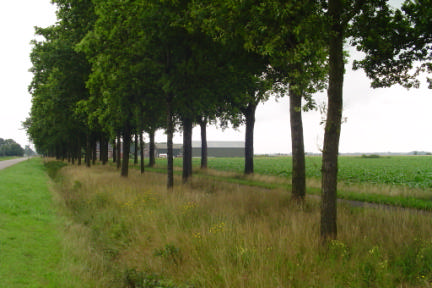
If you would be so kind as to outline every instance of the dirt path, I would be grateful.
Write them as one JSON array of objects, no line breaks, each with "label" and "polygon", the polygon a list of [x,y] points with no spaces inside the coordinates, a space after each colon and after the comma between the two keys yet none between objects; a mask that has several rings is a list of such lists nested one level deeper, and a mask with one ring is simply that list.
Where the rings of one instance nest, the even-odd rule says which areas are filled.
[{"label": "dirt path", "polygon": [[0,170],[1,170],[8,167],[18,163],[30,159],[26,157],[22,157],[24,158],[11,159],[11,160],[0,161]]}]

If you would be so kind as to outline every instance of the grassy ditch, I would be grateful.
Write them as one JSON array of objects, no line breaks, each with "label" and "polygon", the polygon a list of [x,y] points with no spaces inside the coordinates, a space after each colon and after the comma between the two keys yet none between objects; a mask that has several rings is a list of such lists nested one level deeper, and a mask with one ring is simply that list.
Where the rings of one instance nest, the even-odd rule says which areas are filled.
[{"label": "grassy ditch", "polygon": [[58,217],[51,192],[48,185],[48,178],[41,160],[34,158],[0,171],[0,286],[13,288],[24,287],[91,287],[82,284],[81,280],[72,272],[74,257],[68,254],[68,250],[64,247],[62,228],[65,224],[64,219]]},{"label": "grassy ditch", "polygon": [[94,263],[89,268],[102,273],[108,279],[109,287],[430,287],[432,280],[432,219],[429,214],[400,210],[353,208],[341,205],[338,212],[339,238],[324,248],[319,243],[319,202],[311,197],[303,207],[292,204],[286,189],[270,189],[224,182],[217,179],[195,177],[190,184],[177,186],[170,193],[166,189],[165,176],[157,173],[147,173],[140,175],[139,171],[131,170],[129,178],[122,178],[114,168],[98,166],[89,168],[68,166],[61,170],[62,179],[57,188],[64,201],[74,225],[86,231],[83,236],[91,247]]}]

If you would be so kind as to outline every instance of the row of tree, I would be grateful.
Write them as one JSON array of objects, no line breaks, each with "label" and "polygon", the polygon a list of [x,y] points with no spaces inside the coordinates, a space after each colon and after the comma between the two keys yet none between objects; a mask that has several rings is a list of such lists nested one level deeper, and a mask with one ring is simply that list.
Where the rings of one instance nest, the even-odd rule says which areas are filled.
[{"label": "row of tree", "polygon": [[220,126],[246,124],[245,174],[253,173],[253,135],[256,107],[271,95],[290,96],[290,119],[293,157],[292,192],[294,200],[303,201],[306,191],[303,134],[301,111],[314,108],[313,93],[324,89],[328,91],[327,114],[323,147],[321,233],[323,239],[336,237],[336,208],[337,162],[342,111],[342,90],[344,74],[344,44],[348,40],[367,56],[354,64],[356,68],[363,68],[372,79],[375,87],[399,83],[408,87],[416,84],[417,71],[412,70],[415,61],[427,61],[418,70],[431,69],[430,1],[407,1],[400,10],[392,10],[386,1],[366,0],[347,1],[343,0],[237,1],[215,0],[54,0],[58,7],[58,22],[49,28],[36,28],[36,33],[44,37],[42,41],[33,41],[34,47],[31,56],[34,77],[29,89],[33,97],[31,116],[23,123],[39,152],[80,162],[82,150],[85,151],[87,165],[95,159],[96,143],[100,144],[101,160],[106,164],[109,140],[113,142],[115,147],[123,147],[123,160],[117,148],[114,156],[123,177],[128,175],[129,152],[132,136],[143,146],[143,132],[149,133],[152,150],[155,131],[160,128],[166,130],[168,150],[167,187],[173,187],[173,135],[177,128],[183,131],[183,181],[187,182],[192,174],[192,127],[197,124],[201,126],[202,148],[202,167],[206,168],[206,124],[218,122]]},{"label": "row of tree", "polygon": [[22,146],[12,139],[6,139],[0,138],[0,157],[9,156],[23,156],[25,151],[22,147],[20,147]]}]

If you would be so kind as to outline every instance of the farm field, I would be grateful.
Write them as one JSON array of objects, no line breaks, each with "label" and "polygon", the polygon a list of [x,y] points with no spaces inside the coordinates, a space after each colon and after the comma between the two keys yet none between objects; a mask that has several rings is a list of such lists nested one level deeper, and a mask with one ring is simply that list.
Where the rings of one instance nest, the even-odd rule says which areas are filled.
[{"label": "farm field", "polygon": [[[432,156],[394,156],[388,157],[384,156],[377,158],[366,158],[359,156],[341,156],[339,159],[339,172],[338,177],[341,182],[348,183],[386,184],[401,185],[411,188],[415,188],[428,189],[432,188]],[[286,177],[290,177],[292,172],[291,157],[255,157],[254,162],[255,173],[265,175]],[[208,158],[208,167],[211,169],[241,173],[243,172],[244,162],[244,158]],[[321,172],[320,171],[322,158],[318,156],[308,156],[306,159],[306,178],[321,178]],[[166,167],[166,159],[158,159],[156,164],[160,167]],[[182,167],[182,159],[178,158],[174,160],[174,165],[178,167]],[[199,167],[200,163],[200,158],[194,158],[193,163],[194,167]]]}]

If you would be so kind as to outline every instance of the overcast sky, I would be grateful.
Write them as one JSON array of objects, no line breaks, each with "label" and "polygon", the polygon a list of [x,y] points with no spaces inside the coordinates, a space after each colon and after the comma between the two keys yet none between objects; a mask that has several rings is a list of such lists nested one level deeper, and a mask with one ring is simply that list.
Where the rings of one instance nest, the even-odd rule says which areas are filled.
[{"label": "overcast sky", "polygon": [[[393,152],[432,151],[432,134],[429,128],[432,122],[432,91],[428,89],[424,80],[420,89],[407,90],[399,86],[383,89],[370,89],[370,82],[362,71],[351,72],[351,64],[347,64],[344,85],[344,116],[347,120],[342,127],[340,146],[340,152]],[[13,139],[23,146],[30,143],[20,123],[28,117],[31,105],[31,97],[27,91],[33,75],[27,71],[31,66],[29,55],[31,51],[30,41],[34,38],[34,26],[44,27],[56,23],[55,9],[50,0],[17,0],[13,1],[2,1],[0,5],[0,34],[3,40],[0,46],[0,138]],[[258,107],[256,116],[255,137],[255,153],[291,153],[289,117],[289,98],[280,98],[277,103],[273,98]],[[323,136],[323,128],[320,124],[321,116],[318,111],[312,111],[303,114],[305,140],[305,151],[317,153],[322,146]],[[224,130],[208,127],[208,140],[244,141],[244,128]],[[324,91],[316,96],[318,104],[326,100],[326,95]],[[200,140],[199,128],[193,130],[193,140]],[[166,141],[165,135],[161,131],[157,136],[157,141]],[[182,142],[181,135],[177,134],[174,140],[177,144]]]}]

